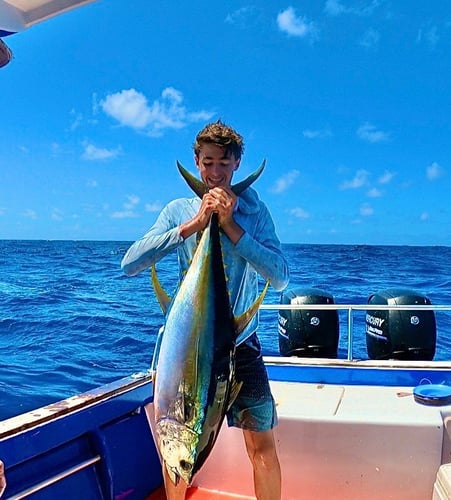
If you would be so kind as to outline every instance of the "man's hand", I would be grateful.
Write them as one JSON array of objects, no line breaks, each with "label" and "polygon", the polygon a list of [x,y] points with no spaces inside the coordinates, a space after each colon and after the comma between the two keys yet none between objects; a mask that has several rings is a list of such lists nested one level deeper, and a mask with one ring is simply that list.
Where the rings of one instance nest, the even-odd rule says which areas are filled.
[{"label": "man's hand", "polygon": [[218,213],[218,219],[220,227],[233,243],[236,244],[244,233],[244,230],[234,221],[234,212],[237,201],[237,197],[230,188],[222,187],[217,187],[210,190],[203,198],[208,198],[209,207],[213,207],[211,211]]},{"label": "man's hand", "polygon": [[210,190],[204,195],[198,212],[194,218],[180,225],[180,234],[185,239],[195,233],[204,230],[210,220],[212,212],[218,213],[218,220],[220,226],[234,244],[238,242],[244,232],[242,228],[236,223],[233,217],[234,211],[237,201],[237,197],[230,188],[222,187],[215,187]]},{"label": "man's hand", "polygon": [[233,219],[233,214],[237,201],[237,197],[230,188],[216,187],[209,191],[205,196],[204,194],[203,203],[205,201],[210,216],[212,211],[218,213],[218,221],[221,226],[227,226]]},{"label": "man's hand", "polygon": [[203,231],[210,221],[211,213],[215,211],[215,207],[216,205],[213,199],[207,193],[202,199],[200,207],[198,213],[191,219],[183,223],[179,227],[179,232],[183,239],[186,239],[192,235],[199,232]]}]

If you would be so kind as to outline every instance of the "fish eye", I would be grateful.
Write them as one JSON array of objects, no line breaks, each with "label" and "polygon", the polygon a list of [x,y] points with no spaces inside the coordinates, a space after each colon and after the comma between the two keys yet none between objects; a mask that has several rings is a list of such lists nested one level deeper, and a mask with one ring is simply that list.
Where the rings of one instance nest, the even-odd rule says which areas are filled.
[{"label": "fish eye", "polygon": [[181,460],[180,462],[180,466],[182,469],[183,470],[188,472],[189,471],[192,469],[192,464],[184,460]]}]

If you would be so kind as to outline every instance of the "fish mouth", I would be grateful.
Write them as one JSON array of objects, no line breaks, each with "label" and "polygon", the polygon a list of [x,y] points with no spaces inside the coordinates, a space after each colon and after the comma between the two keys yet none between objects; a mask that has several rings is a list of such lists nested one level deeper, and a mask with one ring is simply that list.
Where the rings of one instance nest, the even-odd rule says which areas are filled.
[{"label": "fish mouth", "polygon": [[185,483],[189,485],[193,479],[194,473],[194,464],[191,460],[184,458],[179,457],[178,460],[169,462],[164,459],[165,453],[163,452],[163,457],[166,468],[168,470],[169,476],[174,484],[177,484],[180,477]]},{"label": "fish mouth", "polygon": [[197,444],[198,436],[194,431],[177,421],[172,419],[161,419],[156,426],[157,434],[160,444],[159,448],[169,474],[173,482],[176,484],[177,478],[181,478],[189,485],[194,474],[194,466],[196,455],[195,449]]},{"label": "fish mouth", "polygon": [[193,477],[193,464],[187,462],[181,461],[177,466],[172,466],[165,462],[166,469],[169,477],[172,482],[177,485],[181,478],[189,486],[191,482]]}]

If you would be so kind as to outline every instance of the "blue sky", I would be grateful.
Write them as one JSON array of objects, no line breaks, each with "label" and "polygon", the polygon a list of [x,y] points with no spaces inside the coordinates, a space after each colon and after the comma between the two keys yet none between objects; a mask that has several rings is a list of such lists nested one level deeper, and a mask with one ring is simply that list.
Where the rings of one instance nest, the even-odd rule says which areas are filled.
[{"label": "blue sky", "polygon": [[196,134],[205,123],[220,119],[235,127],[245,138],[246,150],[235,180],[242,180],[266,158],[267,168],[255,186],[272,212],[282,242],[290,243],[451,245],[451,92],[451,2],[410,0],[354,0],[153,2],[146,0],[99,0],[3,39],[14,52],[14,60],[0,71],[0,109],[2,114],[0,144],[0,239],[136,240],[150,227],[162,206],[174,197],[192,195],[176,171],[176,159],[195,173],[191,145]]}]

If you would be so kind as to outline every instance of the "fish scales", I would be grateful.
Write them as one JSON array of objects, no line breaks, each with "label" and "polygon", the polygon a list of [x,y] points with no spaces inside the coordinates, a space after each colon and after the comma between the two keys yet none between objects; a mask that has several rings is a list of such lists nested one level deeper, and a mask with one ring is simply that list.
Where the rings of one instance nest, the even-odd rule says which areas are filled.
[{"label": "fish scales", "polygon": [[[234,367],[235,332],[222,260],[217,214],[214,214],[211,222],[204,232],[193,260],[168,314],[160,352],[155,389],[155,407],[157,436],[160,442],[160,451],[168,466],[176,469],[178,475],[184,474],[184,478],[188,483],[204,462],[215,440],[226,411]],[[184,442],[179,444],[179,456],[174,457],[173,450],[176,441],[183,438]],[[180,426],[185,426],[194,432],[181,433]],[[180,462],[188,470],[180,472]]]},{"label": "fish scales", "polygon": [[[188,485],[206,460],[214,445],[227,410],[240,388],[234,382],[235,342],[238,335],[255,315],[267,289],[268,283],[260,296],[246,312],[236,319],[232,313],[223,262],[218,214],[213,213],[209,224],[204,230],[190,266],[173,301],[168,308],[158,361],[155,383],[154,401],[156,441],[170,478],[176,483],[181,477]],[[206,191],[206,187],[178,164],[179,170],[192,188],[201,198]],[[260,174],[264,167],[264,162],[258,170],[233,188],[237,195],[251,184]],[[153,267],[153,280],[156,293],[164,309],[168,299],[157,279]]]}]

